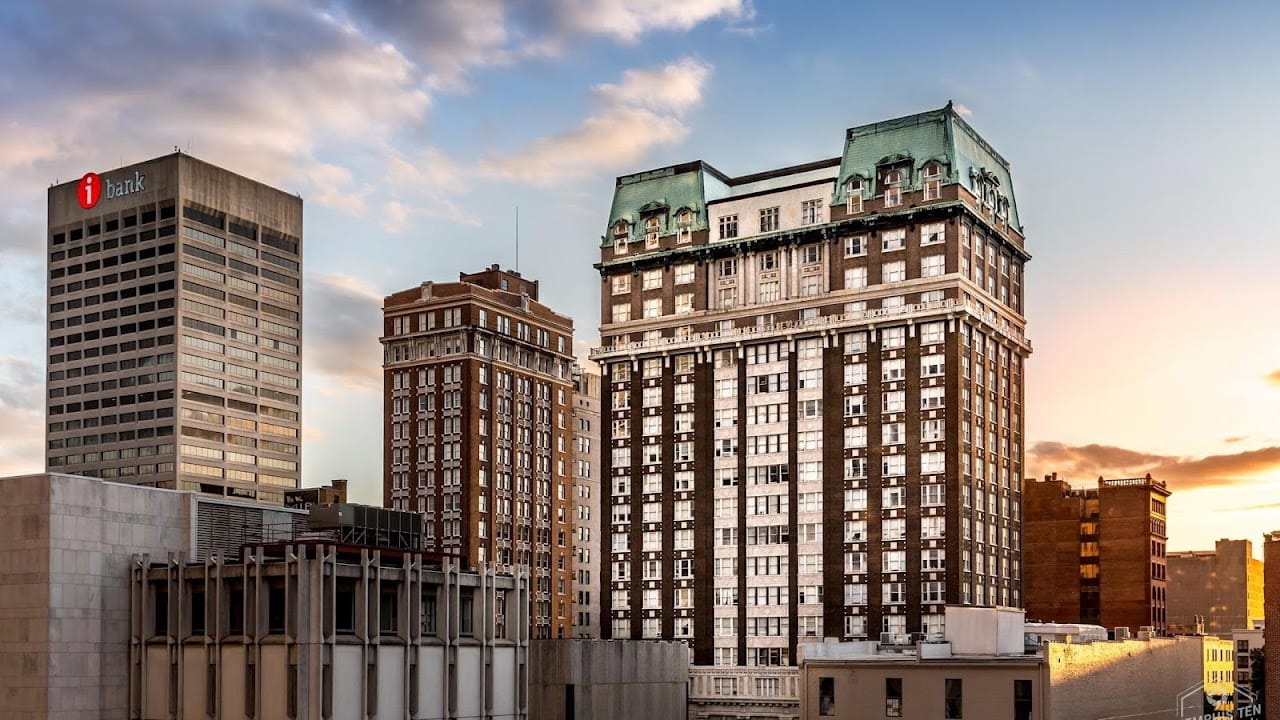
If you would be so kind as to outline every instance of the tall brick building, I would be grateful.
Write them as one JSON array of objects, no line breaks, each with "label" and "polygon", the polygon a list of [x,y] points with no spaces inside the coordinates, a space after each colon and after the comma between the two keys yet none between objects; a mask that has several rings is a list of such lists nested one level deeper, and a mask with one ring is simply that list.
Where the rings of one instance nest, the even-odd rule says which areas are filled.
[{"label": "tall brick building", "polygon": [[[1267,535],[1264,541],[1264,577],[1265,587],[1270,591],[1265,594],[1265,646],[1269,648],[1280,648],[1280,529]],[[1273,708],[1280,706],[1280,662],[1276,662],[1276,653],[1273,652],[1269,662],[1265,662],[1266,680],[1266,695],[1269,706]]]},{"label": "tall brick building", "polygon": [[1253,557],[1252,541],[1221,539],[1216,542],[1214,551],[1168,552],[1168,620],[1170,633],[1190,633],[1196,631],[1196,616],[1204,618],[1203,632],[1225,636],[1236,630],[1253,628],[1255,621],[1263,620],[1263,562]]},{"label": "tall brick building", "polygon": [[1097,488],[1076,489],[1055,474],[1042,480],[1027,479],[1022,486],[1024,545],[1024,586],[1028,618],[1034,621],[1099,624],[1109,628],[1128,627],[1132,632],[1146,626],[1163,635],[1167,626],[1166,505],[1170,493],[1164,483],[1151,478],[1099,479]]},{"label": "tall brick building", "polygon": [[797,644],[827,637],[908,640],[913,633],[940,634],[946,604],[1021,605],[1019,482],[1022,468],[1023,364],[1030,352],[1022,306],[1025,246],[1008,163],[949,106],[938,110],[848,129],[839,157],[733,178],[700,160],[618,178],[601,250],[602,394],[604,511],[609,513],[608,574],[601,579],[605,637],[685,639],[697,664],[777,665],[794,663]]},{"label": "tall brick building", "polygon": [[579,366],[574,368],[573,418],[573,452],[575,559],[575,636],[596,638],[600,636],[600,596],[598,586],[601,561],[600,504],[601,491],[600,468],[600,374]]},{"label": "tall brick building", "polygon": [[384,505],[424,513],[429,547],[502,569],[515,565],[529,566],[534,578],[531,596],[532,634],[536,637],[569,637],[573,624],[573,513],[571,465],[572,321],[538,302],[538,283],[494,266],[475,274],[461,274],[458,282],[424,284],[386,297],[383,304],[384,394]]}]

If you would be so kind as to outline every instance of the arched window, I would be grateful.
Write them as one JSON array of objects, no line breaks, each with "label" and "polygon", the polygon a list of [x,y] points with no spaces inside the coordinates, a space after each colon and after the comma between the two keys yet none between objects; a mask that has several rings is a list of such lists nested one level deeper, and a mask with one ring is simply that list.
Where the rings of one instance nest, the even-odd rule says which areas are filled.
[{"label": "arched window", "polygon": [[902,175],[900,170],[893,170],[885,173],[884,178],[885,187],[883,195],[883,206],[886,208],[895,207],[901,204],[902,200],[902,187],[901,189]]},{"label": "arched window", "polygon": [[645,237],[646,249],[657,249],[659,246],[659,219],[655,216],[651,216],[645,220]]},{"label": "arched window", "polygon": [[927,201],[940,199],[940,193],[942,174],[941,166],[937,163],[929,163],[923,168],[924,188],[924,200]]},{"label": "arched window", "polygon": [[847,180],[845,189],[846,193],[846,213],[853,214],[862,212],[863,190],[863,182],[861,177],[852,177]]},{"label": "arched window", "polygon": [[693,214],[691,210],[686,209],[679,212],[677,219],[677,243],[683,244],[691,241],[691,233],[693,221]]},{"label": "arched window", "polygon": [[624,221],[620,220],[615,225],[613,229],[613,237],[615,252],[620,254],[626,252],[629,232],[628,224]]}]

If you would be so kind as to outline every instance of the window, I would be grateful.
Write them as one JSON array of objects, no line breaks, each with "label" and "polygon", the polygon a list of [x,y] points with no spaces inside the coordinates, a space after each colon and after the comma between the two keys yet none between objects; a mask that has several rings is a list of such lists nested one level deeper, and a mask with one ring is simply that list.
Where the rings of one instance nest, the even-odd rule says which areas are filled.
[{"label": "window", "polygon": [[940,198],[940,190],[942,175],[942,171],[941,166],[935,163],[930,163],[924,167],[923,171],[924,185],[924,200],[935,200]]},{"label": "window", "polygon": [[822,262],[822,245],[809,245],[802,248],[802,264],[807,265],[812,265]]},{"label": "window", "polygon": [[694,294],[690,293],[678,294],[675,297],[675,310],[676,314],[690,313],[694,310],[693,303]]},{"label": "window", "polygon": [[626,245],[629,233],[628,224],[624,221],[620,221],[614,226],[613,235],[615,253],[621,254],[626,252]]},{"label": "window", "polygon": [[760,283],[758,293],[758,302],[764,303],[776,301],[780,299],[780,289],[779,282],[775,280],[773,281],[767,281]]},{"label": "window", "polygon": [[811,297],[823,294],[823,275],[808,275],[801,278],[801,297]]},{"label": "window", "polygon": [[643,318],[655,318],[662,316],[662,302],[661,297],[643,300]]},{"label": "window", "polygon": [[801,225],[808,225],[822,222],[822,211],[820,199],[804,200],[801,205]]},{"label": "window", "polygon": [[737,258],[728,258],[720,261],[718,268],[718,275],[722,278],[728,278],[735,277],[737,273]]},{"label": "window", "polygon": [[662,269],[655,269],[653,270],[647,270],[642,273],[642,290],[660,289],[662,286]]},{"label": "window", "polygon": [[885,717],[902,717],[902,678],[885,678]]},{"label": "window", "polygon": [[934,223],[921,226],[920,244],[923,246],[945,242],[945,223]]},{"label": "window", "polygon": [[899,250],[905,248],[905,230],[899,229],[886,231],[882,235],[882,251],[888,251]]},{"label": "window", "polygon": [[867,287],[867,268],[863,266],[861,267],[847,268],[844,273],[845,289],[855,289]]},{"label": "window", "polygon": [[719,304],[720,308],[725,309],[731,308],[735,306],[737,302],[737,287],[719,288]]},{"label": "window", "polygon": [[834,681],[834,677],[819,677],[819,716],[835,716],[835,702]]},{"label": "window", "polygon": [[844,239],[844,253],[845,257],[852,257],[865,255],[867,250],[866,236],[855,236]]},{"label": "window", "polygon": [[626,322],[630,320],[631,316],[631,307],[630,303],[620,303],[612,305],[612,313],[611,318],[613,323]]},{"label": "window", "polygon": [[691,263],[687,263],[674,266],[674,283],[677,285],[693,283],[695,278],[695,266]]},{"label": "window", "polygon": [[779,229],[779,207],[774,207],[761,209],[759,212],[759,229],[761,233],[773,232]]},{"label": "window", "polygon": [[693,222],[693,215],[692,211],[686,209],[680,211],[677,216],[677,243],[682,244],[687,243],[691,241],[691,233]]},{"label": "window", "polygon": [[657,217],[648,217],[645,222],[645,237],[646,249],[657,249],[659,246],[659,221]]},{"label": "window", "polygon": [[729,239],[738,237],[738,216],[736,214],[721,216],[719,219],[719,235],[720,239]]},{"label": "window", "polygon": [[862,212],[863,190],[863,183],[861,178],[855,177],[848,180],[845,187],[846,193],[846,212],[850,214],[858,213]]},{"label": "window", "polygon": [[921,277],[934,277],[943,275],[945,272],[945,257],[940,254],[921,257]]},{"label": "window", "polygon": [[1033,709],[1032,680],[1014,680],[1014,720],[1030,720],[1033,716]]},{"label": "window", "polygon": [[947,720],[958,720],[962,718],[963,696],[962,679],[948,678],[945,679],[944,716]]},{"label": "window", "polygon": [[900,205],[902,201],[902,190],[901,188],[902,176],[900,171],[895,170],[884,173],[884,207],[888,208]]},{"label": "window", "polygon": [[905,261],[885,262],[882,268],[882,282],[887,283],[900,282],[906,280],[905,267]]}]

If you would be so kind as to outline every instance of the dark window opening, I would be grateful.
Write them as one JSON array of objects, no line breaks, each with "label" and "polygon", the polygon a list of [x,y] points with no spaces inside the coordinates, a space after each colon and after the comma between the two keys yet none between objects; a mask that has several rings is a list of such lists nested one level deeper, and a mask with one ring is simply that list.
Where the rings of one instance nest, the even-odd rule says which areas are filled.
[{"label": "dark window opening", "polygon": [[819,716],[835,716],[835,702],[834,681],[834,677],[819,677]]},{"label": "dark window opening", "polygon": [[958,720],[962,718],[963,698],[962,679],[949,678],[945,680],[944,717],[948,720]]},{"label": "dark window opening", "polygon": [[268,589],[268,625],[267,630],[269,634],[283,634],[285,630],[286,606],[286,592],[283,586],[273,586]]},{"label": "dark window opening", "polygon": [[205,602],[205,595],[203,590],[197,590],[192,593],[190,601],[191,635],[202,636],[205,634],[206,621]]},{"label": "dark window opening", "polygon": [[244,593],[243,589],[232,589],[229,593],[228,624],[228,633],[231,635],[243,635],[245,630],[244,619]]},{"label": "dark window opening", "polygon": [[1033,713],[1032,680],[1014,680],[1014,720],[1031,720]]},{"label": "dark window opening", "polygon": [[342,634],[352,634],[356,633],[355,610],[355,589],[353,583],[341,582],[337,587],[335,607],[335,632]]},{"label": "dark window opening", "polygon": [[395,635],[398,630],[398,593],[394,590],[384,590],[380,596],[379,613],[380,635]]},{"label": "dark window opening", "polygon": [[888,717],[902,717],[902,678],[885,678],[885,715]]}]

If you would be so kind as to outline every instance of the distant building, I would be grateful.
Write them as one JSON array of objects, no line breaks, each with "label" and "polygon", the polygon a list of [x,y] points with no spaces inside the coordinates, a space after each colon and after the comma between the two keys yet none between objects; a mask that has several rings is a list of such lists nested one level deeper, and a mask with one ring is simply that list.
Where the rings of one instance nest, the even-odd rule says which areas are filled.
[{"label": "distant building", "polygon": [[1044,630],[1033,624],[1023,624],[1021,611],[1001,608],[948,608],[945,641],[895,647],[869,642],[811,644],[803,646],[800,667],[800,718],[980,718],[984,720],[1073,720],[1121,717],[1202,718],[1208,684],[1211,697],[1222,682],[1230,689],[1231,663],[1230,641],[1208,636],[1109,641],[1077,638],[1070,642],[1027,643],[1027,636]]},{"label": "distant building", "polygon": [[48,343],[46,467],[49,471],[282,504],[284,491],[299,486],[301,449],[300,437],[303,202],[300,198],[179,152],[52,187],[48,190]]},{"label": "distant building", "polygon": [[347,503],[348,480],[344,479],[334,479],[329,485],[323,486],[302,488],[285,491],[285,506],[290,508],[307,509],[319,505]]},{"label": "distant building", "polygon": [[[1235,680],[1238,685],[1253,686],[1252,665],[1252,652],[1265,647],[1265,632],[1262,621],[1258,621],[1254,627],[1250,628],[1233,630],[1230,635],[1235,647],[1236,673]],[[1259,679],[1265,682],[1265,677]]]},{"label": "distant building", "polygon": [[[1272,590],[1265,597],[1265,645],[1273,649],[1280,648],[1280,590],[1280,550],[1280,531],[1275,531],[1266,535],[1264,543],[1264,569],[1265,585]],[[1266,664],[1266,695],[1273,708],[1280,705],[1280,664],[1274,656],[1278,654],[1273,651],[1273,656]]]},{"label": "distant building", "polygon": [[1022,486],[1024,538],[1025,594],[1028,618],[1046,622],[1101,624],[1107,628],[1126,627],[1135,633],[1147,628],[1158,635],[1166,632],[1166,504],[1170,493],[1164,483],[1150,477],[1106,480],[1099,478],[1097,488],[1075,489],[1054,474],[1042,480],[1027,479]]},{"label": "distant building", "polygon": [[[130,555],[140,552],[162,557],[174,551],[201,563],[219,553],[238,554],[242,545],[289,532],[306,518],[304,512],[191,492],[167,490],[68,475],[41,474],[0,479],[0,635],[0,717],[122,720],[133,717],[130,672]],[[169,688],[168,672],[154,679],[159,688]]]},{"label": "distant building", "polygon": [[601,602],[598,583],[601,564],[601,536],[600,397],[600,374],[575,366],[572,401],[574,508],[574,563],[575,637],[594,638],[600,636]]},{"label": "distant building", "polygon": [[[1228,634],[1237,629],[1253,627],[1255,622],[1263,620],[1263,562],[1253,557],[1252,541],[1219,539],[1213,551],[1168,552],[1168,625],[1171,633],[1205,632],[1211,634]],[[1197,618],[1203,618],[1203,627],[1198,627]]]},{"label": "distant building", "polygon": [[529,650],[529,720],[676,720],[685,714],[688,677],[688,653],[686,644],[659,641],[579,639],[532,640]]},{"label": "distant building", "polygon": [[572,409],[573,321],[538,301],[538,283],[494,265],[480,273],[461,273],[457,282],[428,283],[387,296],[383,303],[384,397],[384,503],[387,507],[418,512],[425,518],[428,548],[462,558],[469,568],[486,564],[504,568],[520,565],[534,568],[531,613],[534,637],[569,637],[573,626],[573,546]]},{"label": "distant building", "polygon": [[527,717],[527,575],[466,572],[433,554],[345,543],[312,535],[244,549],[243,556],[190,563],[182,554],[133,556],[130,683],[131,717],[388,718],[459,718],[516,720]]}]

